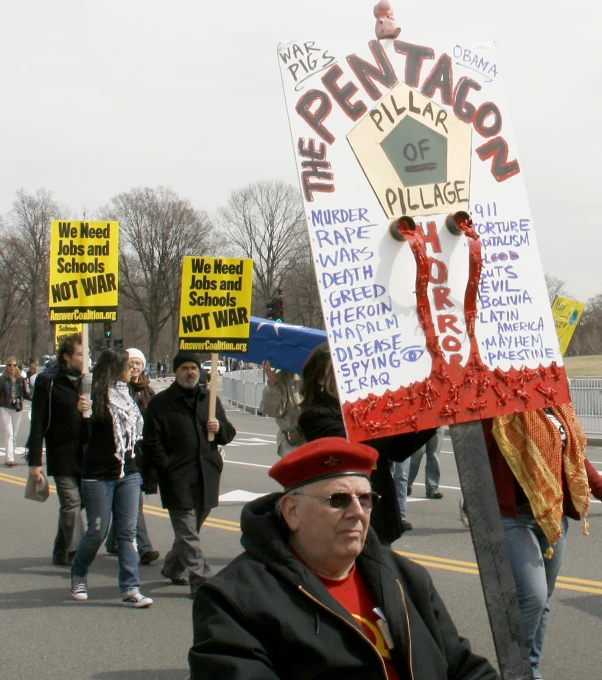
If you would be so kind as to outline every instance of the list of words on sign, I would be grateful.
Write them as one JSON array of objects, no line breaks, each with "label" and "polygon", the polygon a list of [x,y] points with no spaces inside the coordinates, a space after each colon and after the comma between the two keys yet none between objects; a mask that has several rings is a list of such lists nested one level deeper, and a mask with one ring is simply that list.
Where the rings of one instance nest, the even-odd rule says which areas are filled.
[{"label": "list of words on sign", "polygon": [[371,221],[366,208],[347,208],[327,210],[311,210],[309,223],[314,240],[317,270],[323,292],[331,349],[337,358],[340,389],[348,396],[360,390],[392,385],[391,369],[399,367],[407,348],[400,333],[398,316],[393,312],[393,304],[385,286],[375,281],[376,276],[372,261],[376,256],[370,244],[372,238],[371,231],[378,226]]},{"label": "list of words on sign", "polygon": [[527,287],[523,262],[531,243],[532,223],[528,218],[502,219],[497,218],[497,207],[495,203],[485,204],[487,214],[474,223],[475,231],[479,234],[484,250],[483,267],[479,289],[479,307],[478,318],[483,358],[489,366],[516,364],[544,364],[556,358],[557,348],[552,344],[556,338],[545,334],[545,325],[543,316],[537,312],[531,292]]}]

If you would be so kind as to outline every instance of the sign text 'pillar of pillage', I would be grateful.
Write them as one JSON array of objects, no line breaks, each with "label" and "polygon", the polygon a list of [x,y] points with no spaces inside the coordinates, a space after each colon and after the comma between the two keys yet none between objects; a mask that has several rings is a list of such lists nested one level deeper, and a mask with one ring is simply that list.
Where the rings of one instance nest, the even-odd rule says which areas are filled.
[{"label": "sign text 'pillar of pillage'", "polygon": [[184,256],[182,266],[182,280],[180,300],[179,347],[180,351],[221,352],[246,352],[249,338],[252,291],[253,260],[244,258],[224,258],[193,256]]},{"label": "sign text 'pillar of pillage'", "polygon": [[54,220],[51,224],[49,294],[50,323],[91,323],[117,320],[119,267],[118,262],[119,240],[118,221],[64,221]]},{"label": "sign text 'pillar of pillage'", "polygon": [[[297,41],[280,44],[278,53],[315,267],[347,432],[353,441],[479,419],[569,401],[568,386],[558,345],[509,112],[501,82],[501,71],[495,44],[402,39],[393,40]],[[469,212],[473,222],[448,217]]]}]

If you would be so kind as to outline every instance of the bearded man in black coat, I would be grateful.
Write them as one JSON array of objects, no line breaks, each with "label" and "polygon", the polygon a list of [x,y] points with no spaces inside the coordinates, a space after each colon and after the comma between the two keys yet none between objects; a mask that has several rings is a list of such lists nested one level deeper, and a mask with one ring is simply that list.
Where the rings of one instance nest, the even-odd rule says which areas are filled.
[{"label": "bearded man in black coat", "polygon": [[[178,352],[173,361],[176,380],[168,389],[158,394],[149,402],[143,432],[143,476],[147,481],[156,474],[163,507],[168,509],[175,536],[173,546],[165,558],[162,574],[175,585],[190,585],[192,597],[200,585],[212,572],[202,552],[199,536],[200,528],[212,509],[218,505],[219,486],[223,463],[217,445],[226,446],[237,433],[227,418],[221,402],[217,399],[215,418],[208,418],[209,394],[201,382],[200,357],[194,352]],[[207,433],[213,433],[213,441],[209,441]]]}]

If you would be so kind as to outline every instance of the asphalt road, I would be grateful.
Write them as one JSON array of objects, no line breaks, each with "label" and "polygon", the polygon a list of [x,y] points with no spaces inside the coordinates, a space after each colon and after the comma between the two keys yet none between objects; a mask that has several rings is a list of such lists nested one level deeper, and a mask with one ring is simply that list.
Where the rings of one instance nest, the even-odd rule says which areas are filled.
[{"label": "asphalt road", "polygon": [[[55,493],[42,505],[22,498],[27,468],[20,459],[20,465],[12,469],[0,468],[0,614],[1,645],[0,678],[7,680],[182,680],[187,676],[187,652],[191,642],[190,604],[188,589],[171,586],[159,573],[162,560],[150,566],[140,566],[144,592],[156,601],[149,610],[129,610],[121,607],[117,582],[117,561],[101,549],[89,575],[90,600],[76,603],[69,596],[69,568],[53,566],[50,559],[57,518],[58,505]],[[426,566],[429,570],[461,633],[470,639],[476,652],[495,658],[469,532],[463,528],[458,517],[459,483],[450,441],[446,437],[441,458],[443,500],[426,500],[420,473],[409,501],[408,517],[414,526],[393,547]],[[582,536],[579,524],[571,522],[563,569],[553,598],[542,667],[545,680],[570,680],[601,677],[599,643],[602,638],[602,582],[599,568],[602,561],[602,505],[594,502],[590,514],[590,537]],[[227,412],[238,431],[235,441],[226,448],[220,505],[207,521],[202,531],[204,551],[217,571],[240,552],[238,523],[242,505],[254,496],[279,489],[267,475],[267,469],[276,461],[274,421],[233,410]],[[166,511],[161,509],[157,496],[150,496],[145,511],[153,545],[164,555],[171,545],[172,534]],[[588,455],[598,470],[602,472],[602,449],[590,447]],[[27,434],[28,419],[25,413],[18,438],[23,445]],[[0,446],[0,464],[5,450]]]}]

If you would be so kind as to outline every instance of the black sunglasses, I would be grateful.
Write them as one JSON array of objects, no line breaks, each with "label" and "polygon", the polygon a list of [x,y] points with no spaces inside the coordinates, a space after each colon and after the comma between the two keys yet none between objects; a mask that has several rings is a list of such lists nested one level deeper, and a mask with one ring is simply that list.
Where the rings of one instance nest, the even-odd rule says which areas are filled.
[{"label": "black sunglasses", "polygon": [[292,495],[300,495],[318,499],[324,502],[328,502],[331,508],[339,510],[349,507],[354,497],[358,500],[363,510],[371,510],[377,504],[381,497],[377,492],[368,492],[360,494],[354,494],[343,492],[335,493],[327,497],[308,494],[297,492]]}]

